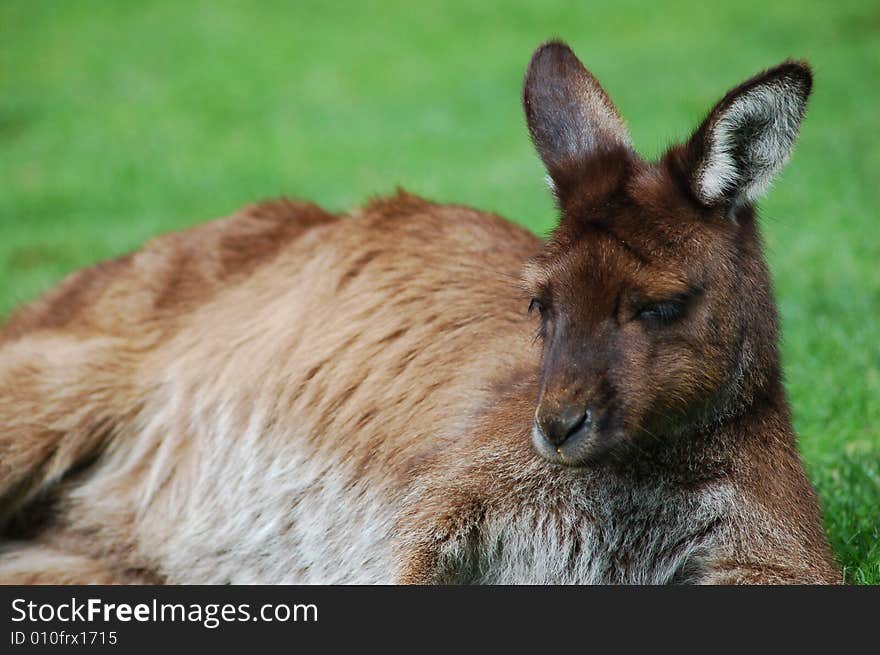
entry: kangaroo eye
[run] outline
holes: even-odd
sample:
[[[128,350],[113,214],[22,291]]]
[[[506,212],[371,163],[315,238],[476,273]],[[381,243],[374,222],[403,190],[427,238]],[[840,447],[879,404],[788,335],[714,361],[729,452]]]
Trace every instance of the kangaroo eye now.
[[[546,310],[544,305],[539,298],[532,298],[529,305],[528,310],[529,315],[536,310],[538,311],[542,318],[545,316]]]
[[[636,314],[636,318],[640,320],[646,320],[659,322],[664,324],[673,322],[681,316],[684,307],[683,303],[676,301],[666,301],[646,304],[641,307]]]
[[[692,303],[703,293],[705,288],[703,284],[696,284],[686,291],[665,300],[646,302],[636,306],[634,319],[661,324],[669,324],[681,318]]]

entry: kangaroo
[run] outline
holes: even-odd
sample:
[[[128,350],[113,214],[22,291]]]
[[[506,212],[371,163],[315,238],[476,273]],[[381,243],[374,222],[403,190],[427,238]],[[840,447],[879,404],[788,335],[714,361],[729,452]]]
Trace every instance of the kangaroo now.
[[[559,208],[560,223],[546,243],[501,217],[461,206],[436,204],[400,191],[346,215],[333,215],[308,202],[270,201],[177,234],[159,237],[134,254],[75,273],[42,298],[14,314],[0,334],[0,581],[8,583],[714,583],[837,583],[842,580],[822,528],[818,501],[800,460],[781,377],[777,315],[757,225],[755,202],[789,158],[813,84],[809,65],[788,60],[728,92],[689,139],[650,163],[636,155],[624,122],[601,86],[563,42],[538,47],[526,71],[523,100],[527,124]]]

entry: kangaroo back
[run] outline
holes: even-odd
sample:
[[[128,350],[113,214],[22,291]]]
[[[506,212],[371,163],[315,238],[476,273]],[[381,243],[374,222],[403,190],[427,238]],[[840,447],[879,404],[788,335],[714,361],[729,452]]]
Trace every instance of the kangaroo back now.
[[[222,291],[236,285],[277,256],[278,252],[308,229],[336,219],[313,204],[280,200],[251,206],[231,217],[152,240],[141,251],[73,273],[41,298],[13,313],[0,333],[0,522],[78,467],[94,459],[116,432],[119,422],[136,414],[142,402],[135,380],[144,357],[172,335],[192,311]]]

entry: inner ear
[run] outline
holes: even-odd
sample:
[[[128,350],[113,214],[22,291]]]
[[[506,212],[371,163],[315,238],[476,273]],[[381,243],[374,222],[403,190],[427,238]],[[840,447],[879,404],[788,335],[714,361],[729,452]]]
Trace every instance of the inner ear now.
[[[753,201],[761,195],[790,157],[805,111],[812,84],[812,75],[806,63],[787,62],[762,73],[732,90],[717,104],[686,146],[686,165],[691,187],[698,200],[709,206],[721,206],[730,210]]]
[[[523,100],[527,122],[533,142],[552,179],[557,186],[567,170],[574,168],[598,151],[626,148],[631,149],[630,138],[626,126],[604,89],[582,64],[568,46],[561,42],[551,41],[539,47],[533,55],[525,77]]]

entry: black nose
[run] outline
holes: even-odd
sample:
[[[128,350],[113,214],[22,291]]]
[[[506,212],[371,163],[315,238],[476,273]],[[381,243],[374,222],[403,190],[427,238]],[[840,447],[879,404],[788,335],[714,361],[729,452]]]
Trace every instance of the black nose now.
[[[591,413],[588,409],[573,407],[569,407],[556,412],[543,413],[539,411],[537,417],[538,426],[546,440],[556,447],[560,446],[571,436],[591,421]]]

